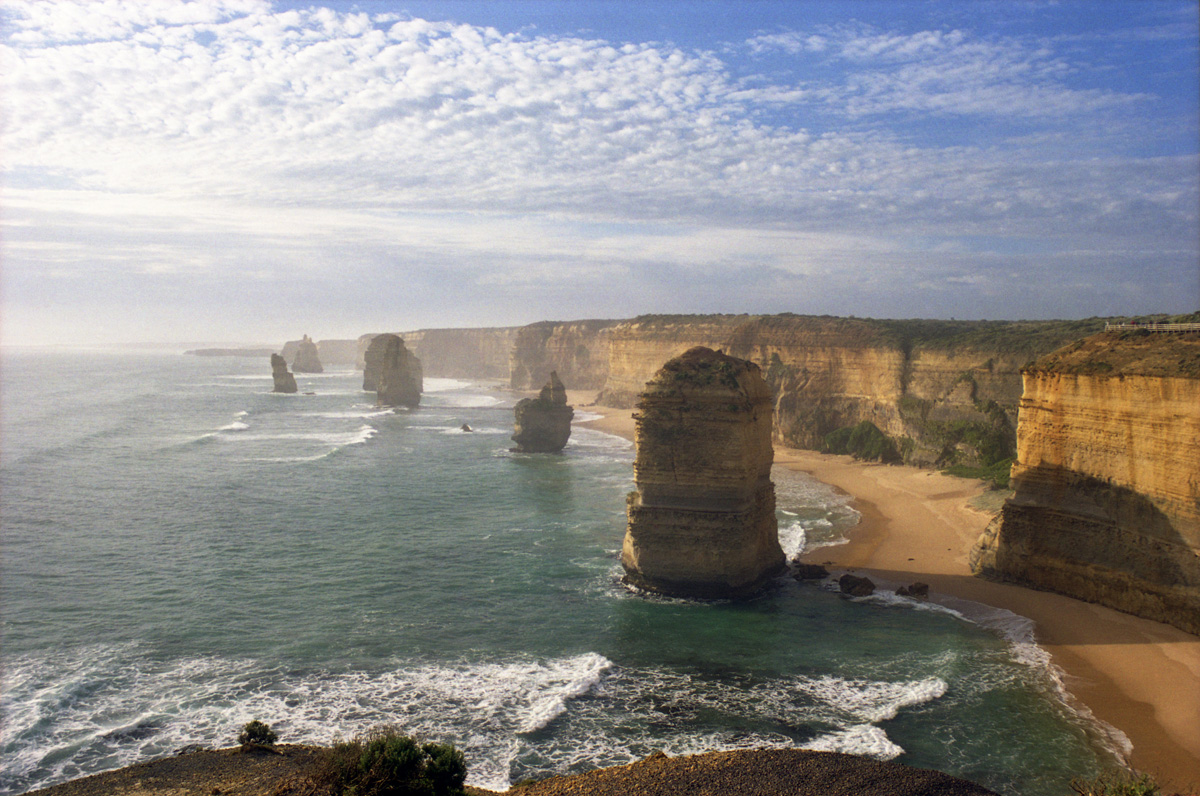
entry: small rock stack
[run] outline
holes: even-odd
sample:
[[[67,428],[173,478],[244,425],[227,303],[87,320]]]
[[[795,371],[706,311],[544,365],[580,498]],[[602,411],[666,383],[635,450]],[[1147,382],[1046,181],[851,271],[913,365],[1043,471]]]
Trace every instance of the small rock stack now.
[[[402,338],[393,334],[380,334],[372,340],[365,354],[364,389],[368,389],[367,384],[372,384],[377,394],[377,405],[382,406],[402,406],[415,409],[419,404],[423,387],[423,373],[419,359],[406,348]]]
[[[548,382],[541,390],[538,397],[522,399],[514,406],[515,432],[511,438],[516,444],[512,451],[532,453],[559,452],[564,448],[570,436],[574,409],[567,404],[566,391],[556,372],[552,371]]]
[[[273,392],[280,393],[296,393],[298,390],[297,384],[293,374],[288,371],[287,363],[284,357],[276,353],[272,353],[270,359],[272,370],[272,375],[274,384]]]
[[[627,497],[628,526],[621,555],[627,582],[647,590],[677,596],[707,598],[750,597],[785,568],[785,558],[778,541],[774,487],[769,475],[774,456],[771,441],[772,395],[756,364],[699,346],[664,364],[640,396],[636,421],[635,491]]]
[[[323,373],[323,366],[319,358],[317,345],[308,335],[304,335],[298,346],[296,355],[292,364],[292,370],[296,373]]]

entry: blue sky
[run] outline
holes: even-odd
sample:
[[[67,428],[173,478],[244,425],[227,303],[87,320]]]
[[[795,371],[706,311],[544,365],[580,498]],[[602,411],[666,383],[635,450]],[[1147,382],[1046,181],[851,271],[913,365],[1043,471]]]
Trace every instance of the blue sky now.
[[[517,325],[545,319],[624,317],[653,312],[809,313],[881,317],[1046,318],[1192,311],[1200,307],[1200,14],[1195,1],[907,2],[406,2],[324,3],[7,0],[0,8],[0,226],[0,341],[5,344],[151,341],[283,341],[307,333],[321,339],[432,326]]]

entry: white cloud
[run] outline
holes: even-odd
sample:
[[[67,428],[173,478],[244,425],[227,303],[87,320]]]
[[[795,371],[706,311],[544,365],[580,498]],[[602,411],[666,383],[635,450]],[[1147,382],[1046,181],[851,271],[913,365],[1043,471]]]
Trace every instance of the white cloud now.
[[[32,1],[5,3],[6,35],[0,54],[5,179],[6,279],[23,291],[24,274],[43,266],[56,278],[91,273],[139,275],[163,283],[183,277],[286,286],[288,279],[317,281],[330,269],[347,279],[375,279],[398,268],[423,289],[456,279],[467,304],[475,284],[516,298],[520,289],[584,284],[599,302],[605,273],[645,283],[644,299],[682,302],[652,272],[695,275],[699,300],[678,310],[718,309],[733,280],[767,303],[798,289],[886,298],[916,284],[941,284],[943,293],[984,287],[1002,294],[1006,279],[969,270],[983,250],[1020,272],[1035,266],[1010,252],[1033,240],[1046,251],[1150,251],[1169,240],[1182,261],[1195,252],[1200,165],[1195,153],[1155,158],[1127,155],[1117,146],[1080,147],[1080,131],[1142,102],[1140,95],[1072,84],[1078,63],[1051,43],[983,37],[966,29],[898,33],[859,26],[759,35],[748,47],[763,58],[782,53],[802,64],[837,64],[819,79],[804,71],[741,75],[714,54],[659,44],[513,33],[454,23],[318,8],[280,11],[263,2],[147,3]],[[895,116],[1027,120],[1020,137],[982,142],[952,135],[937,143],[897,134],[887,126]]]

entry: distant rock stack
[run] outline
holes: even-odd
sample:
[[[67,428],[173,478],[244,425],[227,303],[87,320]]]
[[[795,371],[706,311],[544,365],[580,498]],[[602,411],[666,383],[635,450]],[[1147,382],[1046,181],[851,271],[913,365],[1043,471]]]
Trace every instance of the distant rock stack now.
[[[628,525],[621,558],[628,582],[643,589],[676,596],[706,598],[746,597],[756,593],[785,568],[785,558],[778,540],[774,487],[769,475],[774,456],[771,442],[772,395],[756,364],[699,346],[664,364],[640,394],[636,424],[635,491],[627,497]]]
[[[420,360],[405,347],[403,339],[393,334],[381,334],[373,339],[366,353],[368,366],[374,363],[373,378],[377,386],[377,403],[381,406],[403,406],[414,409],[419,405],[423,386],[423,375]]]
[[[298,389],[294,375],[288,371],[287,363],[283,356],[276,353],[272,353],[270,359],[272,370],[272,375],[274,383],[273,392],[280,393],[296,393]]]
[[[514,406],[515,432],[511,439],[517,444],[513,451],[535,453],[562,451],[569,439],[574,409],[567,404],[566,391],[556,372],[551,371],[548,383],[541,389],[538,397],[522,399]]]
[[[295,373],[323,373],[323,367],[319,358],[317,346],[308,335],[304,335],[298,346],[296,354],[291,367]]]

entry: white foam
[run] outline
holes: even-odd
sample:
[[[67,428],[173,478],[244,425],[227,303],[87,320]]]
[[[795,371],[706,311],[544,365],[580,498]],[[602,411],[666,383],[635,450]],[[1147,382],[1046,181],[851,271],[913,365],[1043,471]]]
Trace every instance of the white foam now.
[[[801,554],[806,549],[807,537],[805,529],[802,523],[797,520],[786,525],[780,525],[778,529],[779,542],[785,556],[789,560]]]
[[[433,393],[464,389],[477,386],[474,382],[457,379],[438,377],[426,377],[423,379],[422,390],[423,393]]]
[[[435,395],[425,402],[431,407],[478,408],[489,408],[496,407],[504,403],[502,399],[487,395],[467,394],[453,394],[449,395]]]
[[[573,422],[578,423],[585,423],[603,419],[604,415],[597,413],[576,409],[573,416]]]
[[[823,676],[815,679],[802,678],[795,683],[796,689],[813,697],[860,722],[878,722],[894,719],[901,709],[932,701],[944,695],[948,686],[944,680],[934,677],[911,681],[887,682],[860,680],[852,680],[831,676]]]
[[[218,431],[242,431],[250,428],[249,424],[241,421],[235,421],[218,429]]]
[[[591,653],[572,660],[564,676],[559,682],[551,682],[548,693],[538,698],[527,710],[518,728],[518,733],[530,733],[544,728],[565,711],[569,701],[587,693],[599,683],[602,675],[612,667],[612,662],[597,654]]]
[[[822,736],[800,746],[799,748],[816,751],[837,752],[870,757],[881,760],[891,760],[904,753],[904,749],[890,740],[882,729],[872,724],[861,724]]]

